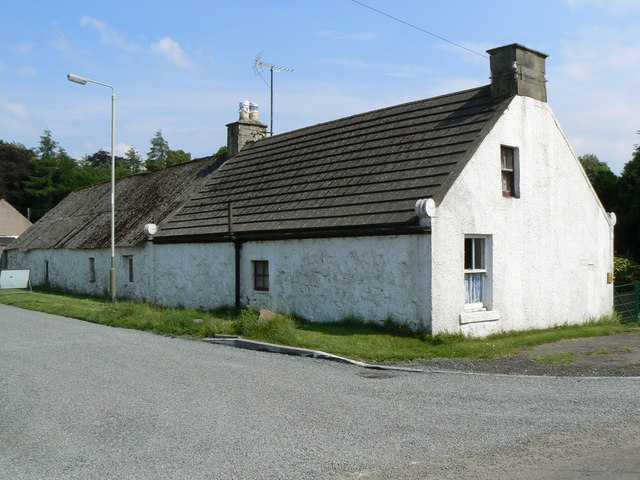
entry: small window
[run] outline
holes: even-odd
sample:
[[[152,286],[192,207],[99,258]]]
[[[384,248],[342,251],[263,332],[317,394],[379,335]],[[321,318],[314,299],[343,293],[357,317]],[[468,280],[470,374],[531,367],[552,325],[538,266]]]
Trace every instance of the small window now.
[[[502,188],[503,196],[508,197],[519,197],[519,189],[518,154],[517,149],[512,147],[501,146],[501,166]]]
[[[268,261],[252,261],[253,267],[254,289],[261,291],[269,291],[269,266]]]
[[[49,284],[49,262],[48,260],[44,260],[44,282],[45,284]]]
[[[129,255],[125,255],[127,256],[123,256],[123,262],[127,271],[126,272],[128,280],[129,283],[134,282],[134,271],[133,256]]]
[[[467,309],[481,309],[486,307],[486,296],[487,286],[486,281],[487,277],[486,256],[486,240],[482,237],[467,237],[465,240],[464,253],[465,257],[464,266],[465,302]]]
[[[96,281],[95,257],[89,257],[89,279],[90,283],[95,283]]]

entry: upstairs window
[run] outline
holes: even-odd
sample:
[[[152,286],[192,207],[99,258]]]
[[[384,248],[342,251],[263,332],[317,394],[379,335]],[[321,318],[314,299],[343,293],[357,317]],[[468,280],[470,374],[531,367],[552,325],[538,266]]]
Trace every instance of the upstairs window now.
[[[253,267],[254,290],[263,291],[269,291],[269,266],[268,261],[260,261],[252,261]]]
[[[502,188],[503,197],[519,197],[519,163],[518,152],[516,148],[505,146],[501,146],[501,166]]]

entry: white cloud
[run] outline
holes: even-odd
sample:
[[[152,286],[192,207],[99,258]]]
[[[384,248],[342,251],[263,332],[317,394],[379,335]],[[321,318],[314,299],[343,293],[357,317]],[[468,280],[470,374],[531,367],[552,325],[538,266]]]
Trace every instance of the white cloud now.
[[[189,61],[185,53],[180,46],[178,42],[169,37],[164,37],[150,47],[152,51],[164,57],[170,61],[178,65],[187,68],[195,67],[193,63]]]
[[[631,24],[615,29],[608,27],[588,27],[572,33],[572,37],[564,43],[561,54],[550,57],[548,64],[549,94],[550,102],[564,127],[577,154],[593,153],[608,163],[614,172],[619,172],[630,157],[638,138],[635,133],[640,127],[636,120],[640,106],[640,98],[637,94],[637,80],[640,76],[640,24]]]
[[[128,144],[124,142],[121,142],[117,143],[114,149],[115,151],[115,155],[120,156],[124,156],[129,149],[133,147],[133,145]]]
[[[18,69],[18,73],[21,75],[34,75],[38,72],[37,71],[33,66],[28,65]]]
[[[123,49],[129,51],[137,51],[141,49],[138,45],[125,41],[116,31],[110,28],[102,21],[89,16],[84,16],[81,20],[82,26],[89,26],[94,28],[99,33],[100,39],[103,44]]]
[[[30,43],[26,43],[12,46],[11,49],[15,52],[19,54],[23,54],[27,53],[32,50],[35,46],[35,42],[28,42]]]
[[[2,100],[0,103],[3,109],[11,114],[15,117],[22,120],[27,119],[30,115],[29,109],[24,104],[17,102],[6,101]]]
[[[328,38],[332,40],[346,40],[367,41],[372,40],[380,36],[376,33],[369,32],[353,33],[341,33],[333,31],[323,31],[318,33],[318,35],[324,37]]]

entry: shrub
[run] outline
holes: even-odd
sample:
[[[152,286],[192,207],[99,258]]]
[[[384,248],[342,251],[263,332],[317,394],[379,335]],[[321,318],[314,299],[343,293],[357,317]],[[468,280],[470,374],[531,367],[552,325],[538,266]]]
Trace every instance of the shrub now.
[[[630,259],[623,257],[614,257],[614,279],[616,284],[625,284],[629,283],[640,282],[640,264]]]

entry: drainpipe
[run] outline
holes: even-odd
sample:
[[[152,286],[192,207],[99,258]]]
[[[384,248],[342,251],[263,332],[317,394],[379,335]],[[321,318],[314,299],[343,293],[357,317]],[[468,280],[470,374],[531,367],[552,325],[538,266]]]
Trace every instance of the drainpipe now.
[[[418,242],[420,252],[427,249],[426,242],[430,253],[429,264],[424,263],[422,255],[416,260],[416,264],[420,269],[421,267],[425,290],[429,292],[429,305],[422,305],[421,317],[423,329],[430,330],[433,334],[434,328],[434,285],[433,264],[434,260],[433,235],[433,223],[436,212],[436,204],[432,197],[418,200],[415,205],[415,212],[419,219],[419,223],[421,227],[425,228],[425,234],[420,236]],[[417,295],[424,302],[423,296],[418,290]],[[431,230],[431,235],[427,236],[427,228]]]
[[[240,311],[241,305],[241,296],[240,291],[241,281],[240,273],[241,263],[241,259],[242,241],[234,238],[235,262],[235,309]]]
[[[240,311],[241,305],[241,295],[240,291],[241,283],[241,259],[242,241],[236,238],[234,234],[234,211],[231,203],[227,203],[228,219],[228,231],[234,244],[234,253],[235,261],[234,259],[235,297],[235,309]]]

